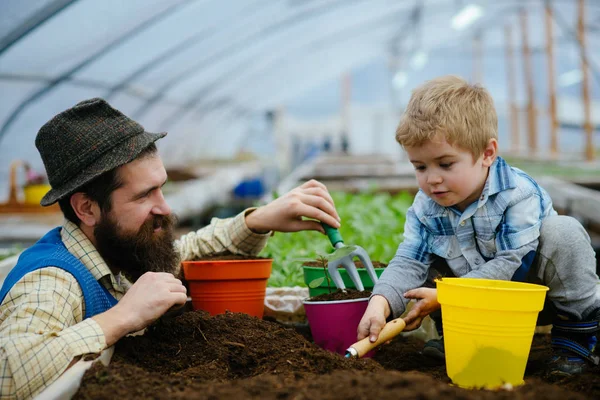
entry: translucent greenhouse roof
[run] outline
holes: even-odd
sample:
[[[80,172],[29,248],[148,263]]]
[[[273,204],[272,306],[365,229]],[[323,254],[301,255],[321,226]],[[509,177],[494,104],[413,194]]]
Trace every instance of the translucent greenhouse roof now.
[[[519,10],[524,6],[529,12],[529,43],[534,52],[542,55],[545,44],[543,0],[477,0],[473,2],[450,0],[146,0],[1,0],[0,8],[0,174],[5,174],[10,160],[19,158],[41,165],[34,143],[35,135],[42,124],[57,113],[86,98],[103,97],[127,114],[138,120],[150,131],[169,131],[162,145],[166,155],[178,160],[217,154],[231,154],[247,132],[249,122],[258,115],[294,102],[315,100],[304,96],[327,82],[339,79],[340,75],[377,61],[387,65],[391,57],[397,60],[412,59],[421,51],[427,51],[429,62],[423,72],[413,71],[408,80],[418,83],[426,77],[447,72],[469,74],[472,68],[472,44],[474,32],[480,32],[484,39],[486,83],[497,97],[505,95],[504,26],[510,23],[516,50],[519,42]],[[578,48],[575,44],[577,1],[556,0],[551,3],[555,13],[555,39],[558,74],[576,68],[580,62]],[[457,12],[471,3],[477,5],[482,16],[466,30],[456,23]],[[588,54],[593,65],[592,78],[596,78],[597,41],[595,33],[599,25],[589,25]],[[587,0],[588,22],[597,24],[600,2]],[[540,86],[545,85],[545,74],[535,74]],[[535,68],[545,70],[545,60],[536,60]],[[354,96],[361,97],[361,88],[355,88]],[[455,65],[449,72],[443,68],[448,65]]]

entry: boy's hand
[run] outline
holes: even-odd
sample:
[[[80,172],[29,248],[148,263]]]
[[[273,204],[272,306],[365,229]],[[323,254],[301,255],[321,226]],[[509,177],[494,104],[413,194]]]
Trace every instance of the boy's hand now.
[[[417,301],[413,307],[404,319],[406,326],[405,331],[410,331],[418,328],[421,324],[424,317],[437,310],[441,307],[437,299],[437,290],[432,288],[418,288],[407,291],[404,295],[405,298],[412,299],[416,299]]]
[[[387,299],[380,295],[375,295],[370,300],[367,308],[359,324],[357,331],[357,339],[360,340],[368,336],[371,343],[375,342],[378,338],[380,332],[386,323],[386,319],[390,314],[391,311]]]

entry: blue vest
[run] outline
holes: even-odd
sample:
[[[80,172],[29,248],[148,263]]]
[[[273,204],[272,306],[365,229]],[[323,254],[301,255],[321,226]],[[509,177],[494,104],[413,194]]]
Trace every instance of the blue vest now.
[[[31,247],[24,251],[19,258],[17,264],[8,274],[0,290],[0,305],[12,287],[26,274],[39,269],[51,266],[60,268],[68,272],[75,277],[83,293],[85,304],[85,318],[89,318],[108,310],[118,302],[104,286],[99,283],[85,266],[67,250],[61,239],[60,232],[61,227],[57,227],[49,232]]]

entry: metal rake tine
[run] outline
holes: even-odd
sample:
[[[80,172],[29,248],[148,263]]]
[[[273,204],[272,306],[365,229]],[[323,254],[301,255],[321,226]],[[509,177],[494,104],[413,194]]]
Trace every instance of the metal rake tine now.
[[[361,261],[373,283],[375,285],[378,279],[375,269],[370,259],[370,258],[366,252],[363,248],[358,248],[355,252],[360,261]]]
[[[361,280],[357,270],[357,268],[352,259],[344,259],[343,263],[342,264],[346,270],[353,283],[355,284],[356,288],[360,291],[364,291],[364,287]]]
[[[338,288],[345,291],[346,289],[345,285],[338,269],[339,261],[334,261],[336,262],[329,262],[328,265],[328,272],[330,277],[333,281],[337,288]]]

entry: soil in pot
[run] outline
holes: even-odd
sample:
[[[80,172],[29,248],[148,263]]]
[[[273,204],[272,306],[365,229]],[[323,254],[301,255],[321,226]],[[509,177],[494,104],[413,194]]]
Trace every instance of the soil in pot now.
[[[321,267],[322,269],[322,263],[317,261],[314,261],[310,262],[306,262],[302,265],[313,267]],[[386,268],[387,264],[379,262],[380,261],[372,261],[373,267],[376,268]],[[357,268],[365,268],[361,261],[357,259],[353,260]],[[343,269],[343,266],[338,267]]]
[[[113,360],[108,368],[97,364],[87,372],[75,399],[151,398],[158,399],[174,398],[205,399],[311,399],[376,398],[382,400],[404,398],[435,399],[565,399],[600,398],[600,368],[595,368],[578,377],[555,380],[544,373],[550,355],[548,335],[535,335],[525,377],[526,384],[511,391],[484,391],[460,389],[449,385],[444,364],[439,364],[420,354],[423,343],[415,339],[398,337],[389,344],[381,347],[373,360],[351,360],[316,347],[291,330],[277,323],[264,321],[241,314],[227,314],[211,317],[201,312],[188,312],[174,318],[160,320],[143,336],[124,338],[118,343]]]
[[[339,289],[332,290],[332,293],[327,293],[312,297],[306,300],[310,302],[325,301],[332,301],[347,300],[367,298],[371,296],[371,291],[360,291],[353,289],[346,289],[346,291]]]

